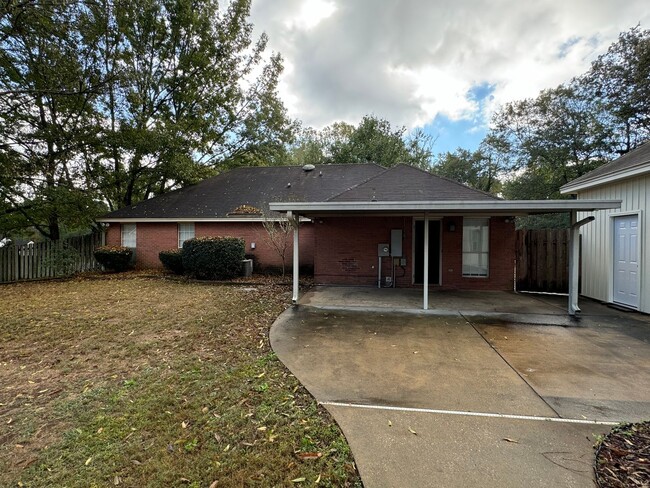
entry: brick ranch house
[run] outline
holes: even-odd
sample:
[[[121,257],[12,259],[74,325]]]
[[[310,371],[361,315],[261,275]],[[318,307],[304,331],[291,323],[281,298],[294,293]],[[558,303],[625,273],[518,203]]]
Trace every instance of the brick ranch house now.
[[[294,271],[294,300],[298,299],[298,266],[313,268],[315,283],[327,284],[410,287],[417,286],[424,288],[424,309],[428,306],[427,294],[430,288],[513,290],[515,258],[515,216],[542,213],[570,212],[574,218],[577,211],[616,208],[621,202],[582,200],[508,201],[407,165],[386,168],[373,164],[293,167],[252,167],[235,169],[191,186],[113,212],[99,220],[108,224],[107,244],[135,247],[138,267],[159,267],[158,251],[181,246],[186,238],[208,235],[227,235],[245,238],[247,253],[253,255],[258,267],[280,265],[280,258],[270,246],[262,215],[243,215],[237,210],[247,206],[259,209],[269,218],[299,218],[301,223],[295,231],[289,251]]]

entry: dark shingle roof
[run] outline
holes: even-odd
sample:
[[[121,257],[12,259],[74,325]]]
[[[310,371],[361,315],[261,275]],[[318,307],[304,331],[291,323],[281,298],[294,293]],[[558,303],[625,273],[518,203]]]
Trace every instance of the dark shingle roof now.
[[[650,172],[650,145],[649,141],[609,163],[603,165],[590,172],[585,174],[574,180],[568,183],[565,187],[571,187],[578,184],[588,183],[590,181],[616,174],[623,171],[647,164]]]
[[[439,201],[462,200],[493,200],[497,198],[491,194],[476,190],[450,179],[438,176],[408,165],[400,164],[381,173],[351,189],[333,197],[328,201]]]
[[[386,170],[377,164],[351,164],[349,165],[317,165],[314,170],[308,172],[297,166],[253,167],[238,168],[207,179],[197,184],[164,194],[129,207],[125,207],[105,215],[104,219],[192,218],[203,219],[226,217],[241,205],[249,205],[267,212],[269,201],[324,201]]]
[[[473,189],[449,179],[433,175],[425,171],[403,164],[387,169],[375,164],[347,164],[341,165],[319,165],[309,172],[298,166],[254,167],[238,168],[205,180],[195,185],[183,188],[104,215],[103,219],[199,219],[226,218],[239,206],[246,205],[258,208],[267,213],[269,202],[382,201],[419,201],[490,200],[497,199],[493,195]]]

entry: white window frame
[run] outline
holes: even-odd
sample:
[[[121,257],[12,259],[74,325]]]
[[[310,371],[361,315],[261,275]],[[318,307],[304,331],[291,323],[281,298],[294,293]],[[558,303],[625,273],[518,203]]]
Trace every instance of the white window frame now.
[[[121,245],[124,247],[133,248],[137,248],[137,224],[130,224],[122,223],[121,226]]]
[[[178,223],[178,248],[182,248],[185,241],[191,239],[195,237],[195,223]]]
[[[489,278],[490,248],[490,218],[482,218],[472,217],[470,218],[463,218],[462,253],[462,276],[469,278]],[[481,242],[480,244],[481,250],[466,250],[466,228],[471,226],[476,227],[477,225],[488,228],[486,233],[481,232],[481,236],[485,235],[486,242]],[[465,270],[466,263],[465,258],[470,255],[481,255],[485,257],[485,274],[481,273],[466,273]]]

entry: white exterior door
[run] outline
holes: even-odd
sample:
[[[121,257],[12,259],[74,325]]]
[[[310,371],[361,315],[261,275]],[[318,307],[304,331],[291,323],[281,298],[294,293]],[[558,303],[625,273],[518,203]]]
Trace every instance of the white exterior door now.
[[[614,246],[614,267],[613,290],[613,301],[622,304],[637,308],[639,304],[639,262],[638,216],[633,215],[614,218],[615,235]]]

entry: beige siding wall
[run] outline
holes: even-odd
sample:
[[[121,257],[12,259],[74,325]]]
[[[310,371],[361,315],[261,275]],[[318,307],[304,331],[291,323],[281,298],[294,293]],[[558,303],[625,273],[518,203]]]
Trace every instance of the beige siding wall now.
[[[650,264],[649,260],[650,252],[646,237],[649,223],[647,210],[650,209],[650,175],[605,185],[579,192],[578,199],[622,199],[621,210],[603,210],[592,213],[578,213],[579,220],[589,215],[594,215],[596,220],[582,227],[582,295],[604,301],[610,301],[613,270],[613,216],[639,212],[639,221],[640,267],[639,271],[640,287],[640,310],[650,314],[650,285]]]

